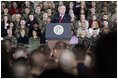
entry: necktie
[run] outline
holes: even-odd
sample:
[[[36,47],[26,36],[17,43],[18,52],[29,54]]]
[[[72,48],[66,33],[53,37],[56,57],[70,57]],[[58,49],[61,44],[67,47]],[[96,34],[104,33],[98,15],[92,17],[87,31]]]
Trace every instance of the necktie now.
[[[62,16],[61,14],[59,21],[60,24],[62,21]]]

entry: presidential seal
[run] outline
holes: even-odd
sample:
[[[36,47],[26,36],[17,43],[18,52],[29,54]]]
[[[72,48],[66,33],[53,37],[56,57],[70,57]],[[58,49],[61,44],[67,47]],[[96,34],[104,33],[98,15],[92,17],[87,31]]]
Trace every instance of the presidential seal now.
[[[53,29],[54,33],[57,35],[62,35],[64,31],[64,28],[60,25],[56,25]]]

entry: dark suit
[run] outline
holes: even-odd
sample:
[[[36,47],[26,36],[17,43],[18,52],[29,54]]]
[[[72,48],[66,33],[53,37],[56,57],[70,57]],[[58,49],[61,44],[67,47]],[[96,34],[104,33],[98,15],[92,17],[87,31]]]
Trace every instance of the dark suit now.
[[[54,14],[54,15],[51,20],[51,23],[59,23],[60,18],[60,14],[58,13]],[[66,14],[65,13],[62,19],[61,23],[70,23],[71,17],[70,19],[70,15]]]

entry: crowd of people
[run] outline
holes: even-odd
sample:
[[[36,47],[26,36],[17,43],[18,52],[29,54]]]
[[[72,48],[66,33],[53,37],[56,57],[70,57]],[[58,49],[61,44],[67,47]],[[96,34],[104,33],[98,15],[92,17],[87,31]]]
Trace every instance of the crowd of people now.
[[[107,35],[114,32],[117,32],[117,2],[115,1],[2,1],[1,4],[1,44],[1,52],[2,62],[1,66],[2,70],[1,75],[3,77],[22,77],[35,78],[48,77],[48,78],[52,77],[56,78],[57,77],[66,77],[64,78],[73,77],[116,77],[116,74],[114,70],[112,76],[108,74],[100,74],[99,76],[99,71],[96,65],[99,63],[96,64],[98,57],[100,57],[98,53],[96,53],[96,50],[101,49],[98,44],[97,41],[101,39],[104,35]],[[68,44],[63,41],[59,41],[55,43],[55,44],[52,51],[48,45],[48,41],[45,36],[46,32],[46,26],[50,23],[71,23],[71,28],[72,36]],[[114,47],[115,43],[115,41],[110,45]],[[115,54],[113,54],[111,58],[114,57]],[[115,37],[113,37],[113,40],[115,40]],[[107,37],[112,38],[112,37],[107,36]],[[117,51],[112,51],[115,53]],[[106,44],[108,43],[103,43]],[[112,73],[112,68],[111,71]]]

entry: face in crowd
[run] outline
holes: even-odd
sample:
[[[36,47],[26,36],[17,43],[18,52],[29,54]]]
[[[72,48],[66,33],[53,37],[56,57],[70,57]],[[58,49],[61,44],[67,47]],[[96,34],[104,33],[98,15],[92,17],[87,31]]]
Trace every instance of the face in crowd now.
[[[35,20],[34,19],[34,16],[33,15],[29,15],[30,22],[31,21]]]
[[[60,5],[62,6],[59,6],[58,10],[60,14],[64,15],[66,11],[66,7],[64,5]]]

